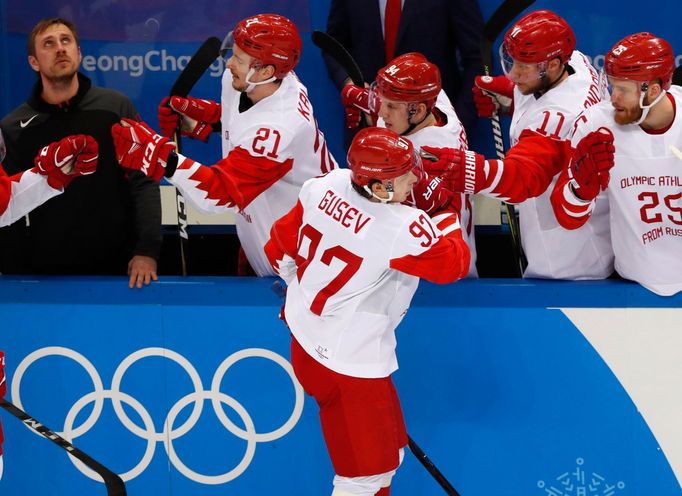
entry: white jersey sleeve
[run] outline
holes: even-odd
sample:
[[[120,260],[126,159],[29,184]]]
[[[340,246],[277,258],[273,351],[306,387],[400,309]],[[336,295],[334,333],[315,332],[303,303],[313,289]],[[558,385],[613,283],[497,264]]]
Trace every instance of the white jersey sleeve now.
[[[23,217],[35,208],[63,191],[52,188],[47,181],[47,177],[38,173],[31,169],[16,175],[8,177],[0,165],[0,226],[8,225]]]

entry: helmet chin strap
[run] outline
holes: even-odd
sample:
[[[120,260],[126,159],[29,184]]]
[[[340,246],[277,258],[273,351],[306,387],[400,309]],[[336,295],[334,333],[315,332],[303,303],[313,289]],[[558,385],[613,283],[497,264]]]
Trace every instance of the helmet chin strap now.
[[[388,184],[385,184],[384,186],[388,194],[388,198],[382,198],[376,195],[367,185],[363,186],[364,190],[374,198],[383,203],[388,203],[392,201],[394,194],[393,185],[391,181],[388,181]]]
[[[541,82],[541,88],[534,93],[534,98],[538,99],[548,91],[554,87],[560,82],[564,75],[567,71],[567,65],[564,65],[561,74],[553,81],[549,82],[549,77],[547,73],[547,68],[542,69],[539,75]]]
[[[245,81],[248,85],[244,91],[246,93],[250,93],[257,86],[269,83],[274,81],[277,79],[274,75],[270,78],[266,80],[258,82],[254,82],[249,79],[255,74],[256,67],[251,67],[245,78]]]
[[[643,83],[641,89],[640,94],[639,105],[642,110],[642,116],[632,125],[639,125],[645,120],[653,106],[655,106],[666,94],[666,90],[662,90],[658,97],[652,102],[648,105],[644,106],[644,101],[648,87],[648,83]]]
[[[430,109],[426,111],[424,116],[419,122],[415,123],[411,122],[413,118],[417,111],[416,104],[410,102],[407,113],[408,119],[407,118],[408,124],[408,128],[403,132],[399,134],[402,136],[406,136],[410,134],[415,128],[421,124],[428,118],[431,113]]]

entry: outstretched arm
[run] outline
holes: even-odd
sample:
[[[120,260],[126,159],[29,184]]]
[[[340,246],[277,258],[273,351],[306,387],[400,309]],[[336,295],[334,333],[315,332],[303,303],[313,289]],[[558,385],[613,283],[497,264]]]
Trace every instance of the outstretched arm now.
[[[430,174],[442,177],[447,188],[453,191],[471,194],[478,193],[512,203],[520,203],[530,198],[537,197],[546,191],[554,176],[560,172],[563,164],[567,162],[570,155],[570,142],[554,139],[524,129],[517,144],[509,150],[504,160],[488,159],[473,151],[450,148],[441,148],[423,147],[424,150],[434,155],[438,159],[433,162],[425,160],[424,167]]]
[[[158,135],[144,123],[124,119],[121,124],[116,124],[111,128],[118,161],[123,167],[138,170],[157,181],[164,177],[181,190],[183,195],[198,209],[210,213],[223,211],[234,206],[244,208],[259,195],[291,170],[294,161],[290,158],[280,162],[264,156],[254,156],[241,147],[236,147],[223,159],[209,167],[184,156],[175,153],[175,148],[168,138]]]

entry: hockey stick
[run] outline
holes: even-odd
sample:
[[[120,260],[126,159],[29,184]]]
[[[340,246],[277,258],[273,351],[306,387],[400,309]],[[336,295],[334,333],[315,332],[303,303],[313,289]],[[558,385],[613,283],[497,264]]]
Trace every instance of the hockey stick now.
[[[216,37],[210,37],[204,41],[177,78],[170,91],[170,96],[175,96],[186,97],[194,86],[219,55],[221,45],[221,41]],[[177,187],[176,190],[176,202],[178,222],[178,232],[181,242],[180,249],[182,272],[183,277],[187,275],[187,260],[189,255],[188,236],[188,225],[185,201]],[[177,128],[174,139],[178,153],[181,153],[181,133]]]
[[[103,479],[107,492],[107,496],[126,496],[127,494],[124,482],[119,476],[101,464],[54,432],[13,404],[4,399],[0,399],[0,406],[12,415],[19,419],[27,426],[51,441],[85,464],[89,468],[94,471]]]
[[[415,442],[408,434],[408,447],[413,454],[445,491],[450,496],[460,496],[460,495],[440,471],[419,446]],[[287,293],[287,285],[283,280],[278,278],[271,284],[271,289],[284,303]]]
[[[365,81],[359,66],[350,54],[340,42],[326,32],[316,30],[311,33],[311,38],[314,44],[338,63],[347,73],[353,84],[360,87],[364,87]]]
[[[486,76],[490,75],[493,57],[492,48],[495,41],[505,28],[513,19],[534,2],[534,0],[505,0],[493,14],[484,26],[483,35],[480,45],[481,57],[484,65],[483,69]],[[504,203],[510,229],[515,259],[517,260],[521,277],[527,266],[527,261],[521,243],[519,225],[514,206],[508,203]],[[505,155],[503,137],[498,113],[493,111],[491,122],[496,152],[498,159],[503,160]]]
[[[329,56],[335,61],[344,69],[355,86],[365,87],[365,79],[357,63],[351,55],[340,42],[326,32],[316,30],[311,33],[311,38],[313,42],[321,51]],[[359,128],[365,128],[368,124],[368,120],[366,116],[360,120]]]
[[[435,465],[415,442],[412,438],[408,436],[408,445],[410,450],[419,461],[433,477],[449,496],[461,496]]]

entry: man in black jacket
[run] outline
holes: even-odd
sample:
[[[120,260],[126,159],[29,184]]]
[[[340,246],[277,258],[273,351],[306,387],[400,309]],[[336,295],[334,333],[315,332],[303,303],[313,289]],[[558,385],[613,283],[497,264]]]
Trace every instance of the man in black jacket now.
[[[26,218],[0,231],[0,273],[58,274],[129,274],[131,287],[149,283],[156,278],[157,261],[161,243],[161,211],[159,186],[139,172],[126,173],[116,162],[110,130],[122,117],[137,118],[137,113],[129,99],[118,92],[93,86],[89,78],[78,72],[81,54],[75,25],[59,17],[40,21],[34,28],[28,39],[29,63],[39,77],[28,100],[13,111],[0,122],[7,146],[7,156],[3,166],[9,175],[30,167],[36,154],[43,146],[71,134],[86,134],[95,138],[99,146],[99,163],[95,173],[76,182],[62,194],[36,209]]]

